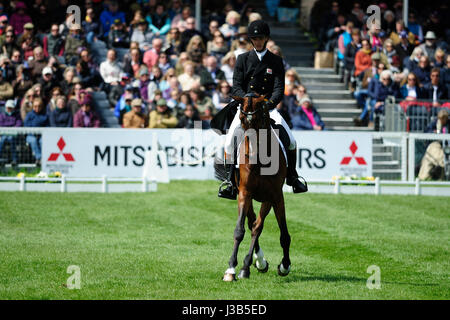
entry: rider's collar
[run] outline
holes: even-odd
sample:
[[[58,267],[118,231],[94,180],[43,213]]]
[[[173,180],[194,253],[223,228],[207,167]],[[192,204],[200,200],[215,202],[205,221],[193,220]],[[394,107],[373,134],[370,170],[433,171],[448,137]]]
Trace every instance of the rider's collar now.
[[[262,60],[264,56],[267,52],[268,49],[266,47],[262,52],[258,52],[254,47],[254,50],[260,61],[262,61]]]

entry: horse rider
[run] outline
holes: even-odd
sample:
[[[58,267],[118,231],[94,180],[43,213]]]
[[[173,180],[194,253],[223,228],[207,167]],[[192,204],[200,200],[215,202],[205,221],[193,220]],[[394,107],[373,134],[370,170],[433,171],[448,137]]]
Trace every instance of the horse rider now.
[[[269,51],[266,47],[270,34],[270,29],[266,22],[257,19],[248,26],[248,36],[253,46],[253,50],[239,55],[234,69],[233,80],[232,96],[244,97],[255,93],[266,97],[263,107],[269,111],[270,117],[277,125],[281,125],[284,129],[289,137],[289,144],[287,154],[288,167],[286,181],[287,185],[292,186],[294,193],[301,193],[307,191],[307,185],[301,182],[298,178],[296,167],[297,147],[295,139],[286,122],[276,108],[277,104],[283,100],[285,84],[285,73],[282,58]],[[226,161],[229,156],[234,154],[234,143],[235,139],[243,136],[243,130],[241,126],[238,109],[238,103],[234,100],[222,110],[211,123],[211,127],[223,129],[223,118],[231,119],[230,114],[235,114],[225,139],[225,143]],[[218,196],[223,198],[236,199],[237,193],[236,183],[234,177],[235,164],[225,161],[225,168],[227,172],[227,180],[220,186]]]

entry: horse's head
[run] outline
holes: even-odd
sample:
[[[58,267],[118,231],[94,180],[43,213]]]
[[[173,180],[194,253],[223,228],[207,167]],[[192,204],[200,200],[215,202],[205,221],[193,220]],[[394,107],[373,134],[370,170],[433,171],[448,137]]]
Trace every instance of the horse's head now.
[[[232,98],[240,103],[240,118],[241,124],[244,130],[248,130],[249,128],[258,129],[266,128],[268,123],[268,113],[263,107],[263,103],[266,96],[260,96],[256,94],[247,94],[244,98],[238,97],[234,97]]]

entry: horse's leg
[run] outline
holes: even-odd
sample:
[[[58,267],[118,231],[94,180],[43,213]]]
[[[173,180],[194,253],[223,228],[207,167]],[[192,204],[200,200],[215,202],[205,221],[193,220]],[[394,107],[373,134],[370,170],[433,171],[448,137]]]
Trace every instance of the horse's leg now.
[[[244,237],[245,233],[245,218],[248,212],[251,202],[251,198],[247,196],[242,192],[240,191],[238,201],[238,217],[236,227],[234,231],[234,244],[233,251],[231,257],[229,261],[229,268],[227,269],[223,278],[224,281],[231,281],[235,280],[235,268],[237,264],[237,260],[238,250],[240,244]]]
[[[249,251],[246,257],[245,257],[243,266],[239,274],[239,278],[248,278],[250,275],[250,266],[252,263],[253,252],[254,252],[259,237],[263,229],[264,221],[266,217],[270,211],[271,207],[270,203],[264,201],[261,206],[260,213],[252,229],[252,238]],[[257,252],[260,252],[260,247],[259,249]]]
[[[289,275],[291,262],[289,256],[289,250],[291,239],[287,228],[284,199],[282,193],[279,200],[274,206],[274,210],[275,214],[280,230],[280,243],[283,250],[283,258],[278,268],[278,274],[282,276]]]

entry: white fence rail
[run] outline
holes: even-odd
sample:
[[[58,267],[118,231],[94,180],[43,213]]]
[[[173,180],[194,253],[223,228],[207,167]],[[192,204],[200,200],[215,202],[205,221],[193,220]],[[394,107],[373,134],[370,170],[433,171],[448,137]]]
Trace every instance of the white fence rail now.
[[[157,192],[157,183],[146,179],[130,178],[131,179],[119,178],[109,178],[105,176],[98,178],[71,178],[63,176],[60,178],[30,178],[22,176],[23,177],[0,177],[0,191],[21,192],[87,192],[100,193],[133,192]],[[316,180],[308,181],[309,193],[345,194],[404,195],[450,196],[450,182],[433,182],[429,181],[425,182],[417,179],[413,182],[405,181],[397,181],[381,180],[377,177],[374,181],[364,180]],[[284,185],[284,192],[292,192],[291,187]]]

